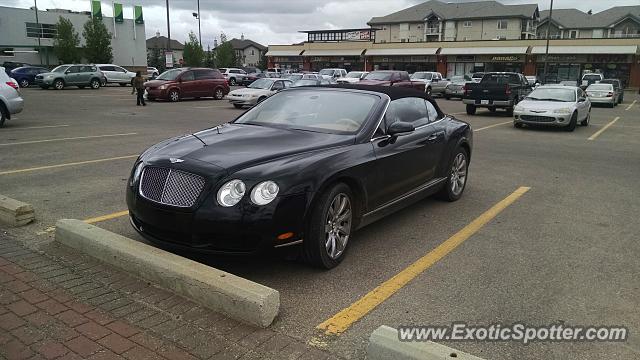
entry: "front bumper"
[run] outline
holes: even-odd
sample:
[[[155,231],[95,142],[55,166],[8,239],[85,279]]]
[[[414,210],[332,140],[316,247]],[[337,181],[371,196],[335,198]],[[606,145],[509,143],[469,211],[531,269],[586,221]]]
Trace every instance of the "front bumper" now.
[[[514,111],[514,123],[520,123],[532,125],[543,125],[561,127],[567,126],[569,125],[572,114],[558,114],[549,112],[541,113],[535,113],[527,110],[518,112]]]
[[[152,88],[146,88],[146,93],[148,98],[166,98],[167,96],[167,91],[166,89]]]
[[[511,100],[490,100],[468,99],[463,99],[463,103],[465,104],[469,104],[474,105],[477,107],[509,107],[513,106],[513,104]]]
[[[255,254],[267,249],[297,243],[302,239],[304,227],[304,216],[310,193],[279,196],[272,202],[264,206],[258,206],[251,203],[247,196],[233,207],[223,207],[217,204],[214,191],[205,189],[201,195],[205,200],[197,202],[194,209],[178,208],[160,204],[144,198],[138,194],[136,185],[127,187],[127,204],[129,209],[131,222],[135,230],[151,242],[174,248],[205,253],[233,254],[246,255]],[[278,240],[278,235],[290,232],[294,235],[285,240]]]
[[[235,105],[244,105],[249,106],[256,105],[259,98],[255,97],[249,98],[230,95],[227,95],[226,98],[229,102]]]
[[[453,89],[445,88],[444,93],[446,95],[452,97],[458,97],[462,98],[464,94],[464,90],[460,89]]]
[[[34,83],[39,86],[45,85],[47,86],[51,86],[53,82],[53,78],[49,79],[50,78],[35,78]]]

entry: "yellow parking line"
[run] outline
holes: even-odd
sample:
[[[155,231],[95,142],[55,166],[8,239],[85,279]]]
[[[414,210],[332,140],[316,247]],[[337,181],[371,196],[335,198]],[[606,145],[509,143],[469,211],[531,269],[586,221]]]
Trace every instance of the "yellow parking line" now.
[[[114,213],[96,217],[83,220],[86,224],[91,224],[112,219],[128,215],[129,214],[128,209],[124,211],[116,212]]]
[[[50,142],[74,140],[100,138],[111,137],[124,136],[137,135],[137,133],[122,133],[120,134],[114,134],[100,135],[88,136],[78,137],[60,138],[50,139],[30,141],[19,142],[7,143],[0,143],[0,146],[6,146],[19,145]]]
[[[42,170],[58,168],[72,166],[90,164],[109,161],[124,159],[136,158],[140,155],[126,155],[128,156],[123,156],[108,158],[99,159],[68,163],[37,167],[22,169],[11,170],[5,171],[0,171],[0,175],[6,175],[26,172],[30,172]]]
[[[594,140],[601,134],[611,126],[618,121],[620,117],[615,117],[612,121],[607,124],[601,129],[588,138],[588,140]]]
[[[38,129],[51,128],[67,127],[71,126],[66,124],[64,125],[58,125],[38,126],[25,127],[17,128],[12,128],[4,129],[3,132],[7,131],[16,130]]]
[[[506,208],[513,203],[529,190],[529,187],[521,187],[493,206],[440,245],[391,278],[380,285],[348,307],[342,310],[316,327],[317,329],[322,330],[328,335],[338,335],[344,332],[354,323],[363,317],[423,272],[452,251],[493,219]]]
[[[625,110],[627,111],[631,109],[635,104],[637,101],[638,100],[634,100]]]
[[[491,128],[496,127],[498,126],[508,124],[513,122],[511,121],[506,121],[508,122],[504,122],[491,125],[479,128],[480,129],[475,129],[474,132],[480,131]]]

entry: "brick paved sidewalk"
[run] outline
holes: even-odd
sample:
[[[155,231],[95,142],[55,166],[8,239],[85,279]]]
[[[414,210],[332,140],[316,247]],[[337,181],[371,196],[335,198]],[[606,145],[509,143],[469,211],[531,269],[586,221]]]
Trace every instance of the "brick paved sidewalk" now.
[[[24,247],[0,229],[0,359],[80,359],[129,359],[133,360],[162,359],[336,359],[330,354],[311,347],[298,340],[270,330],[261,329],[237,322],[200,306],[186,299],[96,261],[55,243],[47,245],[38,252]]]

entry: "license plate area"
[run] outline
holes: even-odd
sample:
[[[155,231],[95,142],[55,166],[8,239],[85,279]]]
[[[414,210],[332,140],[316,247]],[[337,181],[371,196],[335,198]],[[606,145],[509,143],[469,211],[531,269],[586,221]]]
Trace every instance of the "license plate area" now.
[[[481,100],[480,104],[481,103],[483,105],[489,104],[489,100]]]

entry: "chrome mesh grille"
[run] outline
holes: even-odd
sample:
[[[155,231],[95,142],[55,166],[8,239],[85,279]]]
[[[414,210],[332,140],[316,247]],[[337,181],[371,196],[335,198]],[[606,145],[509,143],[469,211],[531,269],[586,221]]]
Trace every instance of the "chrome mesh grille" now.
[[[547,122],[551,122],[555,121],[555,118],[553,117],[542,116],[528,115],[521,115],[520,118],[525,121]]]
[[[192,207],[204,187],[205,181],[203,177],[178,170],[158,167],[146,167],[143,171],[140,182],[140,194],[147,199],[163,204],[180,207]]]

